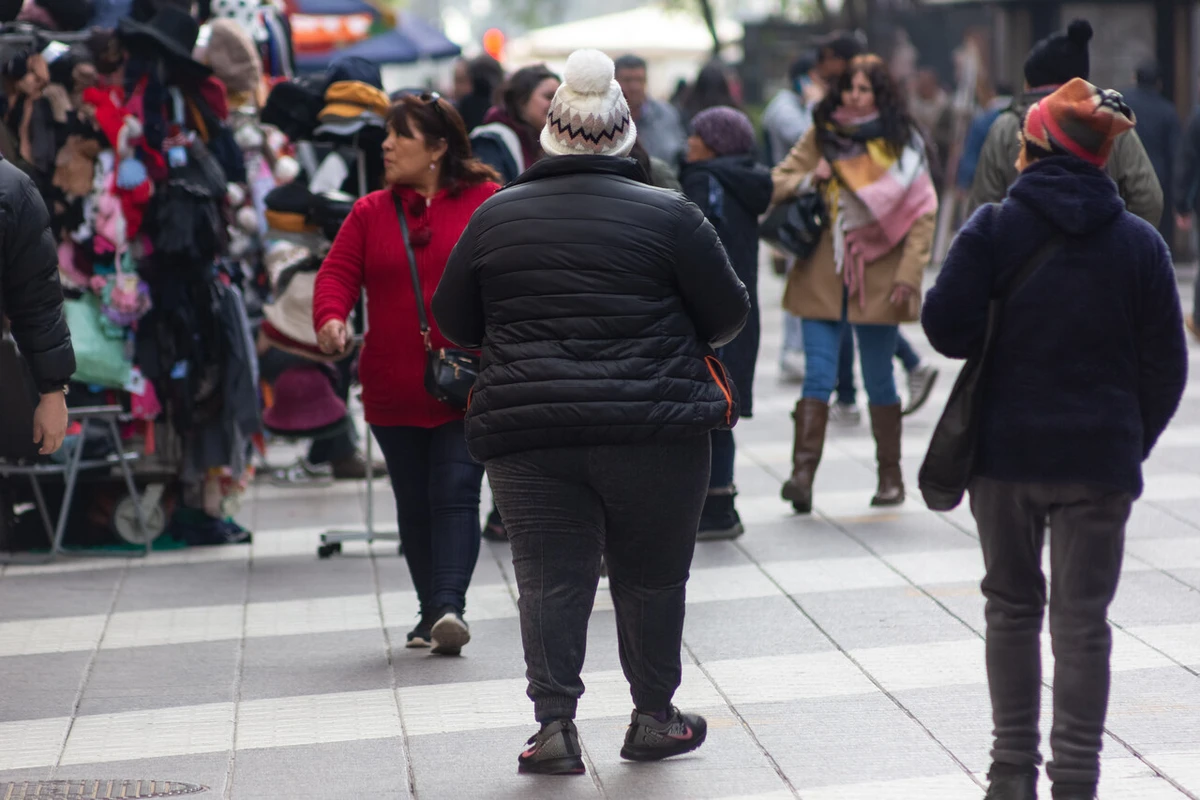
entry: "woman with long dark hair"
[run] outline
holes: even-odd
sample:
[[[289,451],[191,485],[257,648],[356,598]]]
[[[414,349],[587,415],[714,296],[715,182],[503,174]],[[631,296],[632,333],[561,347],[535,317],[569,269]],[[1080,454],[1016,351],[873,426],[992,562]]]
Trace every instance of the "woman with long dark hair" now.
[[[792,473],[781,494],[801,513],[811,512],[813,479],[822,454],[830,400],[836,381],[839,345],[846,325],[851,325],[857,341],[877,452],[878,486],[872,506],[893,506],[904,502],[905,492],[900,463],[901,407],[892,369],[899,323],[918,320],[923,272],[929,261],[938,208],[925,146],[906,108],[905,100],[884,62],[875,54],[854,58],[836,88],[827,95],[814,112],[814,126],[774,170],[774,203],[788,202],[799,193],[821,192],[831,219],[813,256],[790,271],[785,292],[784,307],[802,318],[807,371],[802,398],[796,406]]]
[[[733,94],[725,64],[718,60],[712,60],[702,67],[692,85],[687,89],[682,98],[681,115],[686,126],[699,113],[710,108],[719,107],[731,107],[736,109],[740,107]]]
[[[477,158],[497,171],[506,185],[544,156],[538,139],[555,93],[561,84],[560,78],[543,63],[520,69],[510,77],[501,90],[500,104],[490,109],[484,118],[484,124],[472,132],[471,141]]]
[[[433,398],[425,389],[426,347],[419,321],[418,302],[428,307],[450,254],[475,210],[498,189],[493,170],[473,157],[463,120],[452,105],[435,94],[403,97],[391,108],[383,151],[387,188],[360,198],[341,227],[316,279],[312,315],[322,351],[331,354],[345,353],[350,339],[346,320],[365,287],[369,327],[359,362],[365,415],[385,457],[396,500],[401,542],[420,606],[420,622],[407,638],[408,647],[433,647],[436,654],[458,654],[471,637],[463,617],[466,591],[480,550],[479,504],[483,469],[467,452],[462,411]],[[399,215],[403,213],[422,291],[416,294]],[[432,323],[429,344],[435,349],[452,346]]]

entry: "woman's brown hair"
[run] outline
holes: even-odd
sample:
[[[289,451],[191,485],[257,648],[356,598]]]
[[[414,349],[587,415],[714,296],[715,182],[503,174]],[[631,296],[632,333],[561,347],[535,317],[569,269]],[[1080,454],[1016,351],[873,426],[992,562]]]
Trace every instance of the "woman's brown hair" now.
[[[429,148],[439,140],[446,142],[447,148],[443,161],[442,177],[443,187],[455,193],[465,188],[489,182],[500,182],[497,172],[473,156],[470,142],[463,120],[454,106],[434,92],[418,95],[406,95],[393,104],[388,116],[388,127],[398,135],[407,138],[415,138],[413,131],[414,124],[424,137]]]
[[[907,101],[886,63],[877,55],[867,54],[854,57],[836,85],[832,87],[814,112],[814,121],[822,130],[832,118],[833,113],[842,105],[842,92],[850,90],[854,75],[862,73],[871,85],[885,141],[893,156],[898,156],[911,142],[917,127],[907,109]]]

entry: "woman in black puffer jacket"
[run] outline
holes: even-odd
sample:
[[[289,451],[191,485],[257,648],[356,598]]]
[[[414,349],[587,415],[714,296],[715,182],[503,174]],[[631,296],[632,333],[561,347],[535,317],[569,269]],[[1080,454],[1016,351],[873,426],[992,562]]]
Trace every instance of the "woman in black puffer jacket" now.
[[[680,654],[685,589],[710,472],[709,432],[736,421],[735,395],[713,350],[736,337],[749,313],[748,295],[702,211],[678,193],[651,188],[637,162],[626,157],[638,135],[608,58],[594,50],[573,53],[540,139],[548,155],[478,210],[454,250],[432,305],[441,332],[464,347],[482,347],[482,368],[466,418],[471,453],[484,463],[512,545],[531,698],[541,729],[518,759],[522,772],[581,773],[584,767],[573,717],[583,687],[580,674],[602,555],[607,561],[624,665],[636,706],[622,754],[629,759],[654,760],[694,750],[705,740],[705,720],[670,705],[681,676]]]

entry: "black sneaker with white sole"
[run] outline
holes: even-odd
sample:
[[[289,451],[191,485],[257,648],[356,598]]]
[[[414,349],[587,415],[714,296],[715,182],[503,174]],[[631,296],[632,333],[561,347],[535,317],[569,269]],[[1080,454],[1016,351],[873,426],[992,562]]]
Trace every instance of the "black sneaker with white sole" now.
[[[432,653],[439,655],[459,655],[462,649],[470,640],[470,633],[469,628],[462,615],[457,609],[447,606],[438,615],[431,629]]]
[[[687,753],[696,750],[704,743],[707,733],[707,722],[702,716],[683,713],[671,706],[669,718],[662,723],[653,715],[634,711],[626,735],[625,742],[620,754],[622,758],[634,761],[655,761]]]
[[[545,724],[537,734],[528,740],[526,749],[518,757],[518,769],[520,773],[547,775],[581,775],[586,773],[578,732],[573,721],[569,719],[560,719]]]
[[[433,623],[429,618],[423,616],[415,628],[407,634],[406,648],[429,648],[432,644],[432,631]]]

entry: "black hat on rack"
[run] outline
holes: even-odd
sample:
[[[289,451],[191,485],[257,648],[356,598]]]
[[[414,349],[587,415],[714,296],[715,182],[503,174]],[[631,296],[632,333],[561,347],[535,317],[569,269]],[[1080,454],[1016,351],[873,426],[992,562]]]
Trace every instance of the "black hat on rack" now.
[[[295,141],[309,140],[318,124],[318,116],[324,106],[324,76],[301,76],[292,80],[279,83],[274,86],[260,115],[261,122],[276,127],[289,138]]]
[[[148,48],[169,60],[175,65],[198,77],[206,77],[212,74],[212,69],[195,60],[192,55],[199,32],[199,25],[190,13],[173,5],[165,4],[160,6],[149,22],[141,22],[129,17],[121,19],[118,26],[118,35],[129,50],[138,47]]]
[[[38,0],[38,5],[49,14],[57,24],[60,31],[81,31],[87,28],[92,16],[92,4],[87,0]]]

